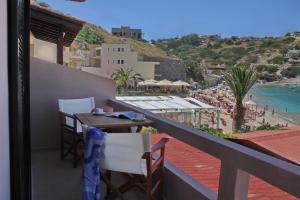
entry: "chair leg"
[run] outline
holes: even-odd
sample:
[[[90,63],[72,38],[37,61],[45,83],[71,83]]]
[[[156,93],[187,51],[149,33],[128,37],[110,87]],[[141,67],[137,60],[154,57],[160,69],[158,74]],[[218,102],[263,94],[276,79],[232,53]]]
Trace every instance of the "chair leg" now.
[[[65,131],[61,130],[61,134],[60,149],[60,153],[61,155],[60,154],[61,160],[64,160],[64,132]]]
[[[111,181],[111,171],[107,170],[106,172],[106,176],[109,182]],[[106,194],[108,197],[111,192],[111,188],[107,186],[106,189]]]
[[[101,180],[105,183],[107,188],[107,192],[105,198],[104,198],[105,200],[116,199],[117,197],[121,199],[122,200],[124,200],[124,198],[122,194],[118,188],[114,186],[111,182],[111,171],[108,170],[106,173],[100,174],[101,178]]]
[[[146,194],[147,195],[146,198],[147,200],[151,200],[152,198],[152,177],[147,177],[147,181]]]
[[[164,167],[163,165],[159,166],[161,167],[160,172],[160,183],[158,189],[158,198],[159,200],[163,200],[164,199],[163,194],[163,190],[164,184],[163,179],[164,181]]]
[[[77,137],[74,133],[73,140],[74,155],[73,160],[73,167],[76,168],[77,168],[78,158],[78,144]]]

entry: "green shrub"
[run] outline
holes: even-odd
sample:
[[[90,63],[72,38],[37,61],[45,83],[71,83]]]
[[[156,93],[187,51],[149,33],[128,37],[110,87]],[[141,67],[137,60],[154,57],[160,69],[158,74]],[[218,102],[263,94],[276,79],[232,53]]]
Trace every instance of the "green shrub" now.
[[[99,44],[99,45],[103,42],[103,38],[95,31],[91,28],[86,26],[84,26],[78,34],[76,38],[76,40],[80,42],[84,42],[90,44]]]
[[[293,37],[285,37],[282,41],[286,43],[291,43],[295,41],[295,38]]]
[[[158,133],[158,130],[156,128],[150,127],[143,127],[141,131],[141,133]]]
[[[289,68],[285,69],[281,72],[282,76],[289,78],[293,78],[300,75],[300,67],[298,66],[293,66],[291,67],[287,67]]]
[[[282,64],[288,61],[288,58],[286,58],[282,56],[277,56],[272,59],[268,60],[268,63],[278,64]]]
[[[255,129],[258,130],[279,130],[283,128],[279,125],[275,125],[273,126],[269,124],[266,124],[264,125],[259,126]]]
[[[252,55],[254,56],[250,56],[246,58],[246,62],[251,63],[257,63],[257,62],[259,58],[257,55]]]
[[[228,138],[232,138],[232,135],[223,133],[220,132],[215,129],[211,128],[207,126],[202,126],[199,130],[210,134],[221,138],[226,138],[224,139]]]

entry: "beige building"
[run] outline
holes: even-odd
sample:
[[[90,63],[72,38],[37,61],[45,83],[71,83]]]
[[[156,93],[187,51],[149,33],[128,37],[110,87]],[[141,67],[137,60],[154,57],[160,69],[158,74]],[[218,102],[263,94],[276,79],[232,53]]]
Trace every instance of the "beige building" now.
[[[132,69],[135,73],[139,73],[146,80],[155,78],[155,65],[159,64],[159,62],[144,62],[138,60],[138,53],[131,51],[129,44],[109,44],[103,43],[101,50],[101,67],[97,69],[98,68],[85,67],[81,70],[96,74],[101,76],[110,77],[116,70],[121,68],[126,69]]]
[[[87,44],[78,43],[77,41],[74,41],[71,46],[70,51],[70,62],[68,66],[75,68],[88,67],[92,67],[99,68],[101,64],[101,48],[99,43],[99,45]]]
[[[139,40],[143,39],[142,36],[143,34],[141,29],[133,29],[127,26],[121,26],[121,28],[112,28],[112,35],[119,37],[130,38]]]

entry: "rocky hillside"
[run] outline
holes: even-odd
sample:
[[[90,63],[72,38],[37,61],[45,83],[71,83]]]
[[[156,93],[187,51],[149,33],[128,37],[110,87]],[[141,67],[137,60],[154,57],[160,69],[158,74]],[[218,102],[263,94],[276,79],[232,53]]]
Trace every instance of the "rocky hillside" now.
[[[181,37],[166,39],[147,41],[139,41],[131,39],[120,38],[112,35],[101,27],[90,24],[86,24],[76,38],[77,41],[93,44],[110,43],[128,43],[133,51],[135,51],[144,56],[149,57],[181,60],[184,63],[188,77],[192,78],[196,81],[202,81],[208,78],[204,73],[204,69],[210,65],[222,65],[229,67],[242,62],[256,65],[259,72],[263,74],[263,78],[270,80],[278,77],[283,70],[289,67],[296,67],[300,66],[300,32],[289,33],[281,37],[266,37],[262,38],[248,37],[238,37],[234,36],[229,38],[222,38],[217,35],[200,36],[196,34],[192,34]],[[295,68],[290,71],[295,71]]]
[[[299,62],[294,62],[296,59],[290,59],[288,55],[290,51],[300,49],[300,32],[289,33],[281,37],[266,37],[262,38],[248,37],[240,37],[222,38],[218,35],[200,36],[196,34],[191,34],[186,36],[160,40],[152,41],[153,44],[167,52],[168,56],[176,56],[183,60],[187,67],[188,76],[189,75],[196,80],[199,75],[199,71],[203,71],[204,68],[209,65],[222,65],[229,67],[242,62],[257,65],[263,70],[267,72],[271,71],[275,74],[278,70],[274,70],[274,67],[279,70],[292,66],[299,66]]]
[[[97,41],[97,44],[106,43],[128,43],[133,51],[135,51],[141,54],[142,55],[154,57],[168,58],[166,51],[163,50],[155,46],[146,41],[139,41],[131,39],[126,38],[120,38],[112,35],[100,26],[96,26],[91,24],[86,24],[78,35],[77,40],[82,41],[84,37],[85,38],[87,43],[93,43],[93,41]],[[99,39],[90,40],[87,39],[91,37],[91,33],[93,35],[98,35]]]

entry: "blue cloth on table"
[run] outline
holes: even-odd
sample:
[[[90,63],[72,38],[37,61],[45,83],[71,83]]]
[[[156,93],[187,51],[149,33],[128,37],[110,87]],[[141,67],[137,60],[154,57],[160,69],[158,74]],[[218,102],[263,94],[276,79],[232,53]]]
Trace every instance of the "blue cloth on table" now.
[[[101,147],[102,147],[104,143],[105,133],[98,129],[93,127],[89,127],[87,132],[84,151],[84,160],[83,183],[83,200],[100,200],[100,168],[99,170],[100,155]]]
[[[105,114],[105,116],[113,117],[122,118],[128,119],[134,121],[141,121],[145,120],[145,116],[143,114],[137,113],[133,111],[126,111],[122,112],[114,112]]]

